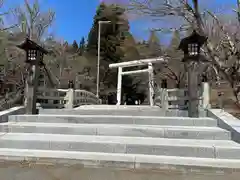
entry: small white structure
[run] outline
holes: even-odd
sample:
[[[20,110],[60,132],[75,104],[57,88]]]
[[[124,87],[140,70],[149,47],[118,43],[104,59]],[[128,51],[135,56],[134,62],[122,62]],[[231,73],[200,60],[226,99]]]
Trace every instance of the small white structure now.
[[[117,105],[120,105],[121,103],[121,99],[122,81],[122,76],[125,75],[135,74],[148,72],[149,74],[149,94],[150,106],[153,106],[154,104],[153,100],[154,90],[153,91],[154,81],[153,68],[152,64],[162,62],[160,63],[166,62],[162,57],[158,57],[158,58],[147,59],[131,61],[119,63],[110,64],[109,67],[110,68],[118,68],[118,74],[117,93]],[[124,66],[125,67],[141,66],[144,65],[148,65],[148,67],[147,69],[131,71],[123,71]]]
[[[211,108],[210,99],[210,88],[209,83],[205,82],[203,82],[202,85],[202,104],[201,104],[204,109],[208,109]]]

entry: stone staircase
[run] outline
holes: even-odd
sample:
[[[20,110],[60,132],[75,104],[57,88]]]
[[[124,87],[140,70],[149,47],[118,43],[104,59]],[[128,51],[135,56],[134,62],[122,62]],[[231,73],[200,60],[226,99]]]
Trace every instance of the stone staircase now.
[[[145,179],[153,180],[157,179],[170,180],[176,179],[185,180],[196,179],[201,180],[206,179],[210,180],[225,179],[237,180],[240,173],[240,145],[231,140],[231,133],[218,127],[217,126],[217,120],[209,118],[165,117],[161,117],[163,112],[157,107],[133,106],[135,107],[99,106],[84,106],[78,109],[68,110],[53,110],[49,109],[45,110],[41,110],[39,115],[17,115],[9,116],[9,122],[0,124],[1,135],[0,140],[0,159],[8,162],[12,161],[17,162],[24,160],[25,168],[27,167],[29,174],[18,169],[19,176],[24,177],[26,180],[31,179],[32,175],[37,178],[38,174],[43,180],[54,179],[78,179],[75,177],[82,177],[82,179],[115,179],[119,180],[126,179]],[[0,167],[0,173],[7,174],[4,180],[10,180],[14,173]],[[47,166],[47,170],[43,170],[43,164]],[[9,165],[16,170],[16,165]],[[35,164],[32,169],[30,164]]]

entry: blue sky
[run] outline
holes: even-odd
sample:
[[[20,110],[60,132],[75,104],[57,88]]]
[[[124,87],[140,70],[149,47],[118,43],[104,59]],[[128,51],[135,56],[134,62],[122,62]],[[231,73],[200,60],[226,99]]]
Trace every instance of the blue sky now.
[[[70,44],[73,40],[77,40],[79,42],[82,36],[87,37],[89,31],[92,25],[93,21],[93,16],[95,15],[96,9],[101,0],[67,0],[69,1],[63,0],[39,0],[40,4],[43,9],[47,9],[49,8],[53,9],[56,13],[56,19],[52,28],[52,32],[58,37],[68,41]],[[214,11],[219,11],[223,12],[227,9],[231,11],[232,7],[236,4],[236,0],[200,0],[204,7],[206,7],[209,9],[214,9]],[[137,39],[146,39],[148,36],[148,28],[152,26],[153,23],[149,22],[147,23],[140,20],[135,20],[130,23],[131,31],[136,38]],[[23,0],[5,0],[5,8],[11,8],[21,4],[23,4]],[[154,23],[155,26],[162,26],[164,22]],[[161,37],[161,41],[165,41],[167,36]],[[117,0],[120,2],[122,0]]]

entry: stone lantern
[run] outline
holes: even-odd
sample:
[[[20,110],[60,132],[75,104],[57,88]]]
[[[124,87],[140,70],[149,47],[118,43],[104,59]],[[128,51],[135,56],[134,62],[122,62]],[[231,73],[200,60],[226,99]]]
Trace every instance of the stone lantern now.
[[[45,49],[33,41],[29,40],[31,39],[26,38],[24,42],[19,45],[16,46],[26,52],[26,58],[25,63],[29,64],[28,73],[25,91],[25,99],[26,113],[29,114],[37,114],[36,104],[37,100],[37,96],[36,92],[37,92],[40,70],[40,66],[44,65],[43,64],[43,60],[44,54],[45,54],[49,53]]]
[[[197,66],[199,62],[202,58],[200,53],[201,48],[206,41],[207,41],[207,37],[203,36],[202,36],[195,31],[197,30],[194,30],[192,34],[189,36],[181,40],[179,47],[179,49],[183,51],[184,55],[183,62],[187,64],[186,65],[188,73],[188,98],[189,96],[188,103],[188,115],[191,117],[198,117],[199,115],[198,110],[199,106],[198,88],[198,84],[199,70]]]
[[[184,52],[184,56],[183,61],[199,61],[200,59],[200,50],[203,44],[206,42],[207,38],[207,37],[199,35],[195,30],[194,30],[192,34],[189,36],[181,40],[179,47],[179,49],[183,51]]]

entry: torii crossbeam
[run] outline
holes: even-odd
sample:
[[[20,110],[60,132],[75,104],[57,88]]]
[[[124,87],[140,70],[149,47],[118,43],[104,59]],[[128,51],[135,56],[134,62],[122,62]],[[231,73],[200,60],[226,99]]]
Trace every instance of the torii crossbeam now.
[[[152,106],[154,105],[153,94],[154,94],[153,85],[154,79],[153,68],[152,64],[155,63],[166,63],[166,60],[163,59],[165,58],[159,57],[158,58],[146,59],[132,61],[117,63],[111,64],[110,63],[109,68],[118,68],[118,74],[117,93],[117,105],[120,105],[121,103],[121,99],[122,81],[122,76],[125,75],[135,74],[148,72],[149,76],[149,96],[150,106]],[[125,67],[141,66],[144,65],[148,65],[148,67],[147,69],[131,71],[123,71],[124,66]]]

